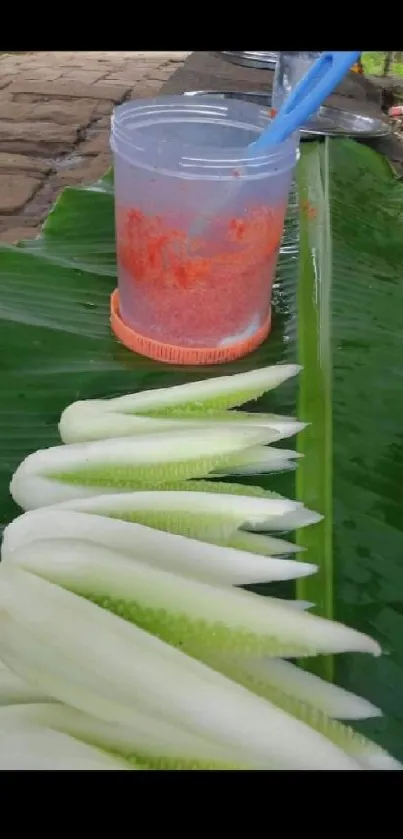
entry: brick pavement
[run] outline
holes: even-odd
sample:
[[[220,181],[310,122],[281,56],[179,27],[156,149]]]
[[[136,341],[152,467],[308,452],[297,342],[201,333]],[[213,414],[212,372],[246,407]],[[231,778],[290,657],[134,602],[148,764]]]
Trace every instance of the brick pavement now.
[[[11,242],[35,236],[60,190],[65,186],[92,182],[102,175],[110,164],[109,139],[109,119],[114,106],[128,99],[155,95],[190,53],[182,52],[38,52],[23,54],[0,54],[0,241]]]

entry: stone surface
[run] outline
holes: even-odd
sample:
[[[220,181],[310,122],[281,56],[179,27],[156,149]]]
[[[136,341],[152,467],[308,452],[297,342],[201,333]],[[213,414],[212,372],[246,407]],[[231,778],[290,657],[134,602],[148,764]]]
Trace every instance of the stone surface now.
[[[93,115],[96,105],[92,99],[83,99],[79,101],[68,101],[57,99],[52,99],[51,101],[34,103],[7,101],[0,99],[0,121],[16,121],[20,122],[31,121],[45,121],[55,123],[58,125],[68,125],[72,122],[81,125],[87,125]]]
[[[156,81],[147,80],[147,81],[142,80],[142,81],[131,88],[129,94],[128,98],[130,99],[145,98],[157,96],[159,94],[161,87],[161,83]]]
[[[7,214],[16,212],[26,205],[36,192],[40,184],[40,180],[29,175],[23,174],[12,174],[0,173],[0,213]]]
[[[6,88],[14,78],[14,76],[8,75],[10,76],[5,75],[1,75],[0,80],[0,90]]]
[[[76,124],[65,126],[50,122],[28,122],[0,121],[0,151],[35,154],[60,154],[67,151],[70,147],[76,143],[80,126]]]
[[[37,94],[35,95],[72,99],[76,98],[105,99],[118,103],[123,99],[130,89],[130,85],[94,84],[86,84],[74,81],[70,82],[66,80],[53,82],[55,83],[41,80],[33,81],[22,79],[9,84],[8,93],[13,97],[19,94]]]
[[[35,81],[40,80],[49,82],[59,80],[63,74],[60,68],[57,72],[48,68],[38,67],[37,69],[31,70],[28,69],[26,72],[26,81]]]
[[[40,227],[24,227],[11,227],[2,231],[0,229],[0,241],[11,244],[14,244],[23,240],[28,239],[33,239],[38,235],[40,231]]]
[[[45,220],[50,208],[52,207],[58,195],[60,188],[56,175],[44,181],[31,200],[24,206],[20,212],[20,217],[17,221],[32,226],[42,223]]]
[[[110,131],[111,121],[111,117],[110,115],[104,116],[100,118],[97,118],[96,122],[93,123],[93,128],[89,130],[100,131]]]
[[[186,58],[189,53],[112,51],[106,52],[43,51],[43,52],[0,54],[0,202],[0,240],[12,242],[35,235],[62,188],[97,181],[111,165],[109,145],[110,117],[115,105],[127,99],[158,95],[162,83]]]
[[[84,155],[96,155],[109,152],[109,131],[105,129],[99,131],[96,135],[85,141],[80,146],[80,152]]]
[[[24,155],[5,152],[0,152],[0,172],[11,173],[21,171],[29,173],[34,173],[44,175],[50,172],[53,166],[48,162],[37,158],[35,158]]]
[[[84,183],[89,183],[94,182],[100,179],[110,167],[112,162],[112,157],[110,153],[108,154],[101,154],[90,159],[83,158],[79,161],[79,165],[73,167],[60,170],[57,174],[57,182],[62,189],[65,186],[75,186]]]

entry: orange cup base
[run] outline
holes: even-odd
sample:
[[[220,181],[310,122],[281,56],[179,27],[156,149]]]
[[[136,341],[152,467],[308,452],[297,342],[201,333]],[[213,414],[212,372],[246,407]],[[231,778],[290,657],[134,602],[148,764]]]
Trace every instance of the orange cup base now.
[[[110,318],[112,331],[117,339],[129,350],[155,360],[174,365],[210,365],[226,363],[242,357],[252,352],[266,339],[271,329],[271,309],[266,323],[250,338],[225,346],[212,348],[182,347],[168,344],[157,341],[140,334],[123,322],[120,313],[118,288],[111,294],[110,307]]]

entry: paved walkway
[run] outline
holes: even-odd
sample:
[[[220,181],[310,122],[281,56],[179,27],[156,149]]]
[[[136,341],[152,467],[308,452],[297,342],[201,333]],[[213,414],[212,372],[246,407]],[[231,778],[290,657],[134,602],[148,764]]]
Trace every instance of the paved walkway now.
[[[182,52],[110,52],[41,52],[0,55],[0,241],[12,242],[35,236],[60,190],[65,186],[92,182],[102,175],[110,164],[109,139],[109,119],[114,106],[126,99],[157,95],[162,85],[190,53]]]

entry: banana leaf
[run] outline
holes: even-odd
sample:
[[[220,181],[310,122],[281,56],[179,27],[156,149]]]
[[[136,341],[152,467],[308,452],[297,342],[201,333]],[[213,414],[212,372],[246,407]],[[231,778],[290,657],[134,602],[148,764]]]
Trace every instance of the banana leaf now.
[[[399,279],[403,257],[403,191],[385,160],[369,148],[344,139],[320,143],[304,144],[297,179],[299,188],[292,191],[274,295],[274,328],[268,341],[252,355],[225,367],[225,371],[235,372],[282,361],[297,360],[305,366],[298,383],[288,383],[259,402],[259,410],[294,413],[311,424],[297,443],[305,456],[294,473],[261,479],[262,485],[297,497],[326,516],[323,522],[297,534],[297,540],[307,547],[310,561],[320,564],[320,574],[298,583],[298,595],[314,602],[319,613],[335,617],[375,636],[386,653],[378,660],[352,655],[320,660],[321,673],[373,701],[384,710],[385,718],[361,724],[362,730],[403,760],[403,526],[399,512],[399,480],[403,472],[403,436],[399,414],[403,377],[400,364],[400,321],[403,310],[403,286]],[[92,187],[65,190],[50,214],[39,240],[0,247],[0,359],[1,381],[0,426],[0,522],[4,525],[18,512],[8,494],[11,473],[26,453],[58,443],[57,424],[62,409],[73,400],[171,385],[224,372],[222,368],[179,368],[163,366],[128,352],[114,340],[109,329],[109,296],[116,283],[112,176],[108,175]]]

